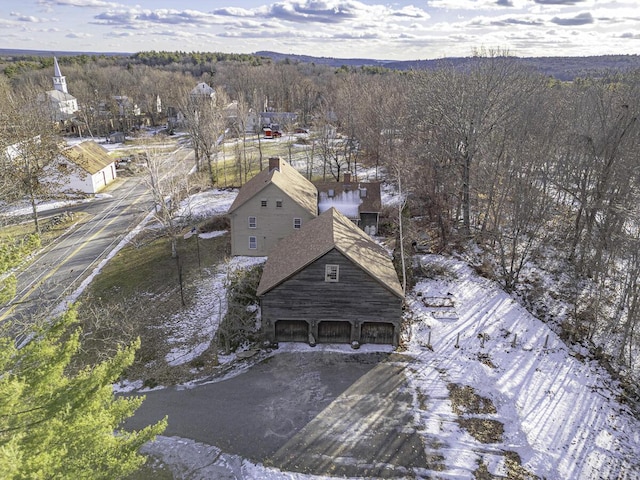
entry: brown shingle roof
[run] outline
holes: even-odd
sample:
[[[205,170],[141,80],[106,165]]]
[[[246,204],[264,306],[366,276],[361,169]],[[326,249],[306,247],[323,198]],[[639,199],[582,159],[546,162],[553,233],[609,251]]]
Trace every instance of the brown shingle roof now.
[[[317,191],[315,186],[295,169],[286,162],[280,160],[278,169],[271,170],[267,167],[243,185],[235,200],[230,207],[228,213],[232,213],[237,208],[256,196],[261,190],[271,183],[275,185],[293,200],[307,210],[313,215],[317,215]]]
[[[98,172],[114,162],[109,156],[107,150],[93,141],[86,141],[64,150],[60,153],[67,159],[92,175]]]
[[[316,218],[308,222],[298,231],[281,240],[271,252],[265,265],[256,295],[263,295],[323,255],[335,248],[393,293],[400,297],[404,296],[398,277],[388,253],[346,217],[335,209],[331,208]]]

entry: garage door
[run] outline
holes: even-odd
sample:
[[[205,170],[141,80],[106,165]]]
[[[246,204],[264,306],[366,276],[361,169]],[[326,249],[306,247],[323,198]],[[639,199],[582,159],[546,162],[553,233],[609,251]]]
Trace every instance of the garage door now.
[[[275,328],[276,330],[276,341],[281,342],[308,342],[309,338],[309,326],[306,321],[290,320],[281,320],[276,322]]]
[[[351,335],[351,325],[349,322],[341,321],[323,321],[318,324],[318,343],[350,343]]]
[[[386,344],[393,344],[394,325],[390,323],[364,322],[361,329],[361,343]]]

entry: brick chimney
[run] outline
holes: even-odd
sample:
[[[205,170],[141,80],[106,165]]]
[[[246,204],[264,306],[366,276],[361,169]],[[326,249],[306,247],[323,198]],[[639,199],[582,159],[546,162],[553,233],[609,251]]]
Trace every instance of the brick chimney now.
[[[269,172],[276,170],[280,171],[280,158],[278,157],[270,157],[269,160]]]
[[[344,183],[345,185],[349,185],[351,182],[351,172],[345,172],[344,175]]]

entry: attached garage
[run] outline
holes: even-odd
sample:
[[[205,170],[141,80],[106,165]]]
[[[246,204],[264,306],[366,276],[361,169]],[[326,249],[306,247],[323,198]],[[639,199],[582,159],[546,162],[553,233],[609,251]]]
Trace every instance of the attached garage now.
[[[361,343],[384,344],[394,344],[394,331],[395,327],[392,323],[380,322],[363,322],[361,329]]]
[[[344,321],[321,321],[318,325],[318,343],[350,343],[351,337],[351,323]]]
[[[307,342],[309,339],[309,326],[307,322],[302,320],[280,320],[275,323],[276,341],[281,342]]]
[[[261,303],[262,325],[265,342],[284,341],[311,341],[317,343],[373,343],[398,345],[404,295],[389,253],[346,217],[333,208],[303,225],[301,229],[284,238],[270,251],[257,291]],[[307,324],[283,321],[303,319]]]

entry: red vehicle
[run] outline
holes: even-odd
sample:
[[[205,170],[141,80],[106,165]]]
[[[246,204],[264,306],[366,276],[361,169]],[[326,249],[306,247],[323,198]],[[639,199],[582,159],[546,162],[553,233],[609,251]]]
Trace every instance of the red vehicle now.
[[[272,128],[265,128],[263,129],[265,138],[278,138],[282,136],[282,134],[280,131],[271,129]]]

